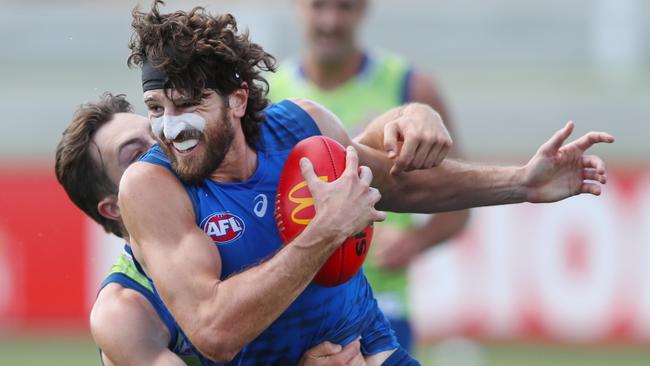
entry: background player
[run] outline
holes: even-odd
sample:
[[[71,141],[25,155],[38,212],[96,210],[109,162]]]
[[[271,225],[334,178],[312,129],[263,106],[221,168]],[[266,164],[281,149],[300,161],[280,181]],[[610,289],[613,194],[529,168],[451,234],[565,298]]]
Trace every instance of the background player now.
[[[132,107],[123,96],[106,93],[98,101],[81,106],[63,135],[57,149],[55,168],[57,178],[75,204],[109,232],[123,238],[128,239],[117,205],[118,183],[125,169],[151,147],[155,142],[147,119],[132,113]],[[100,350],[102,362],[106,365],[150,365],[154,366],[191,365],[200,365],[200,357],[193,353],[174,323],[163,309],[163,305],[155,294],[148,279],[142,274],[133,261],[128,243],[101,287],[92,309],[90,319],[91,331]],[[363,359],[359,347],[359,342],[355,341],[344,347],[326,342],[306,352],[301,361],[302,366],[319,366],[343,364],[362,365]]]
[[[288,98],[302,97],[314,100],[322,104],[339,117],[351,135],[358,133],[380,112],[408,102],[419,102],[429,105],[439,112],[448,129],[453,133],[453,126],[442,99],[432,80],[423,73],[412,68],[407,61],[396,55],[383,52],[363,50],[359,45],[358,34],[359,27],[365,16],[368,4],[366,0],[294,0],[295,10],[303,28],[304,49],[301,58],[284,61],[276,73],[269,74],[268,79],[271,86],[269,96],[271,100],[277,101]],[[382,310],[389,319],[400,344],[407,349],[411,348],[411,327],[407,319],[406,268],[410,261],[427,248],[448,239],[462,230],[468,220],[469,210],[460,210],[431,216],[424,225],[415,226],[409,214],[387,213],[386,221],[377,225],[370,254],[364,264],[364,271]],[[455,144],[449,156],[458,157],[458,139],[453,135]],[[402,169],[398,163],[396,171]]]

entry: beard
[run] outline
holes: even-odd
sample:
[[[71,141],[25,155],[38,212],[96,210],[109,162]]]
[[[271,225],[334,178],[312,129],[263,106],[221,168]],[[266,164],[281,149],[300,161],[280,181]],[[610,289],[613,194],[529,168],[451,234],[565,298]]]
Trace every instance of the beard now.
[[[210,176],[223,162],[232,144],[234,137],[234,130],[224,111],[221,117],[221,123],[215,124],[207,124],[205,130],[200,136],[199,143],[195,149],[202,145],[205,151],[201,154],[193,154],[183,157],[179,157],[175,154],[174,149],[170,143],[161,144],[170,160],[172,167],[175,172],[183,182],[193,184],[199,183]]]

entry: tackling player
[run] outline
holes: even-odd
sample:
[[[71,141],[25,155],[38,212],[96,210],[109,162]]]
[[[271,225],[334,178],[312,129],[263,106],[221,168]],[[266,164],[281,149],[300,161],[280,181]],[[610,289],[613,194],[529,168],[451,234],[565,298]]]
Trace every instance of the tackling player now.
[[[57,177],[73,202],[107,231],[128,240],[128,233],[123,226],[117,205],[118,183],[125,169],[149,149],[155,142],[147,119],[133,113],[131,106],[122,95],[106,93],[96,102],[85,104],[78,109],[57,147],[55,169]],[[148,280],[133,260],[129,245],[125,243],[125,250],[119,257],[101,286],[91,312],[90,321],[92,335],[100,349],[101,360],[104,365],[149,365],[154,366],[201,365],[201,357],[193,352],[176,327]],[[301,361],[302,366],[320,366],[344,364],[363,365],[363,359],[359,347],[359,342],[355,341],[344,348],[327,342],[306,352]]]
[[[551,202],[581,193],[600,194],[605,172],[601,158],[582,155],[593,143],[614,141],[606,133],[590,133],[563,147],[574,125],[568,124],[539,149],[524,167],[491,167],[446,160],[436,168],[395,175],[389,173],[393,165],[383,150],[385,124],[408,120],[402,130],[405,141],[397,159],[412,169],[427,168],[437,163],[442,146],[430,142],[431,133],[414,134],[408,129],[440,123],[438,114],[423,105],[410,105],[392,110],[376,120],[358,142],[351,142],[335,116],[316,103],[300,100],[283,102],[267,107],[260,69],[272,69],[273,60],[263,49],[238,32],[233,16],[211,16],[198,7],[189,12],[159,14],[157,1],[149,13],[134,12],[130,64],[141,67],[145,102],[158,144],[127,170],[120,184],[119,206],[135,253],[179,326],[201,353],[214,360],[244,364],[294,364],[307,346],[327,339],[344,344],[361,335],[362,349],[369,364],[416,364],[407,353],[397,345],[362,273],[337,288],[323,288],[309,283],[319,268],[343,239],[384,216],[372,207],[381,198],[371,184],[383,192],[379,207],[399,211],[433,212],[485,205],[521,202]],[[289,246],[281,247],[271,210],[256,210],[256,197],[274,198],[280,170],[288,152],[297,141],[317,133],[331,137],[348,147],[346,172],[333,183],[323,183],[315,175],[308,160],[302,160],[301,169],[313,197],[316,214],[308,227]],[[282,351],[269,352],[271,345]]]

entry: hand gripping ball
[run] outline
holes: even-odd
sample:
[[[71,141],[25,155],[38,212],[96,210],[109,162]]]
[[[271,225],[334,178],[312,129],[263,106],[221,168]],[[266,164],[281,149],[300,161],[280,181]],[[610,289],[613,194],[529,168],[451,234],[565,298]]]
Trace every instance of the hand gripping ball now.
[[[324,181],[331,182],[339,178],[345,168],[345,160],[346,152],[343,146],[334,140],[324,136],[312,136],[300,142],[293,148],[288,157],[280,177],[275,204],[275,212],[276,224],[284,244],[288,244],[301,233],[315,215],[312,197],[306,183],[301,174],[299,162],[302,157],[307,157],[311,162],[318,177]],[[314,278],[314,282],[320,285],[330,287],[339,285],[347,281],[355,275],[362,265],[369,248],[373,232],[372,224],[357,234],[347,238],[341,246],[336,249]]]

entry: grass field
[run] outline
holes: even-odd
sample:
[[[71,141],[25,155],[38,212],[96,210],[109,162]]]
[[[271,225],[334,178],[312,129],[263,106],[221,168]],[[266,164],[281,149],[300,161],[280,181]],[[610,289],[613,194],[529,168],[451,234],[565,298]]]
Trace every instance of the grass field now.
[[[530,344],[517,344],[481,346],[475,344],[451,345],[447,344],[442,346],[426,347],[421,348],[418,354],[423,366],[643,366],[650,365],[650,346],[629,346],[617,345],[576,347]],[[0,337],[0,366],[42,366],[46,365],[67,366],[98,365],[97,350],[91,340],[85,337],[69,336],[40,336]]]

